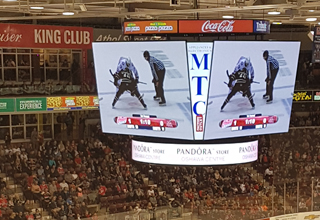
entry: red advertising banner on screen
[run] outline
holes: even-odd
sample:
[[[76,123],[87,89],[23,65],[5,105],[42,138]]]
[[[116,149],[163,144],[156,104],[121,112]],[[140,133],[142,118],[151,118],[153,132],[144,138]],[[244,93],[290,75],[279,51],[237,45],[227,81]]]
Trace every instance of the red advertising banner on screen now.
[[[12,24],[8,24],[2,23],[0,26],[0,47],[33,48],[58,48],[91,49],[92,45],[93,37],[93,28],[81,27],[54,26],[44,25],[34,25]]]
[[[253,31],[253,20],[179,20],[179,33],[252,33]]]
[[[158,21],[152,20],[154,21],[142,21],[124,22],[123,26],[123,30],[124,34],[131,34],[129,35],[138,34],[166,34],[170,33],[172,34],[177,33],[178,29],[177,27],[178,21],[176,20],[162,21]]]

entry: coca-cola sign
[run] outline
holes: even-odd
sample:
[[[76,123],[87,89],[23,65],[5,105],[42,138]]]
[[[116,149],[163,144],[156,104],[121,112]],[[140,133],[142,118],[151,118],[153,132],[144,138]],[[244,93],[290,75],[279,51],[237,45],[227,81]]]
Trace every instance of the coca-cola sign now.
[[[93,35],[93,28],[77,27],[56,26],[40,25],[32,25],[12,24],[8,24],[2,23],[0,26],[0,47],[31,48],[71,48],[90,49],[92,41]]]
[[[252,33],[253,31],[253,20],[179,20],[179,33],[191,33],[189,34],[196,33]]]
[[[202,26],[202,32],[233,32],[233,24],[236,22],[233,20],[225,20],[221,22],[219,22],[211,23],[210,20],[207,20]]]

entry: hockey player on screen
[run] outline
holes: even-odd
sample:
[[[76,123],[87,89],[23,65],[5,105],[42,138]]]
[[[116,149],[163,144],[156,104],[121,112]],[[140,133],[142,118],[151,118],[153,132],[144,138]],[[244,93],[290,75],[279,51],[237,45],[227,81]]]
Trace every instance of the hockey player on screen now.
[[[233,74],[239,71],[244,69],[244,68],[250,73],[250,77],[251,83],[253,82],[254,78],[254,69],[252,63],[250,62],[250,58],[247,58],[243,56],[241,56],[235,67],[235,68],[232,74]]]
[[[245,68],[243,68],[243,69],[233,73],[229,76],[229,81],[228,86],[230,90],[228,95],[221,107],[221,111],[223,111],[223,109],[233,96],[238,92],[242,92],[243,96],[247,96],[252,107],[253,110],[255,106],[253,99],[253,96],[251,92],[251,84],[253,81],[252,77],[250,80],[248,72],[249,71]]]
[[[131,58],[120,58],[120,60],[117,67],[117,72],[113,75],[114,79],[114,84],[118,89],[112,104],[112,107],[114,107],[116,103],[119,99],[122,94],[126,91],[130,92],[132,96],[136,96],[137,97],[144,108],[147,109],[147,106],[138,90],[138,86],[137,85],[139,81],[139,76],[137,71],[130,59]]]

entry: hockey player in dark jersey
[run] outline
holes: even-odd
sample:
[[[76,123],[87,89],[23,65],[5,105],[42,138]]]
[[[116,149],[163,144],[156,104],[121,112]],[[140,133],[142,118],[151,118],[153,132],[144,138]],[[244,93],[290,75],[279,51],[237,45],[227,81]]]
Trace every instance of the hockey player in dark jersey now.
[[[254,109],[255,105],[253,99],[253,97],[251,91],[251,83],[253,82],[253,78],[249,79],[248,70],[245,68],[241,69],[243,70],[237,70],[239,71],[235,72],[229,76],[229,81],[228,86],[230,89],[230,91],[222,106],[221,107],[221,111],[223,111],[223,109],[233,96],[238,92],[242,92],[243,96],[249,97],[248,98],[253,109]]]
[[[129,65],[114,74],[114,84],[118,89],[112,104],[113,109],[116,103],[119,99],[122,94],[126,91],[130,91],[131,95],[137,97],[144,108],[147,109],[147,106],[144,101],[143,98],[138,90],[137,82],[138,83],[139,82],[139,78],[138,77],[134,78],[133,75],[132,71],[129,69]]]

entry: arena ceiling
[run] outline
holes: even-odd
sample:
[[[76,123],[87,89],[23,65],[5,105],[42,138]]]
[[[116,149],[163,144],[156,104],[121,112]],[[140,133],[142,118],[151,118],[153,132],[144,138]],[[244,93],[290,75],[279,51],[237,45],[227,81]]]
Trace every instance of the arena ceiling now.
[[[222,16],[232,16],[236,19],[265,19],[284,24],[291,24],[314,25],[320,23],[320,0],[223,0],[176,0],[179,5],[173,6],[169,5],[171,0],[0,0],[0,20],[4,22],[13,21],[28,21],[58,19],[58,20],[75,19],[90,20],[98,23],[101,22],[120,22],[125,20],[160,19],[222,19]],[[72,15],[63,15],[64,12],[70,12],[75,13]],[[308,18],[314,18],[313,21],[307,21]]]

